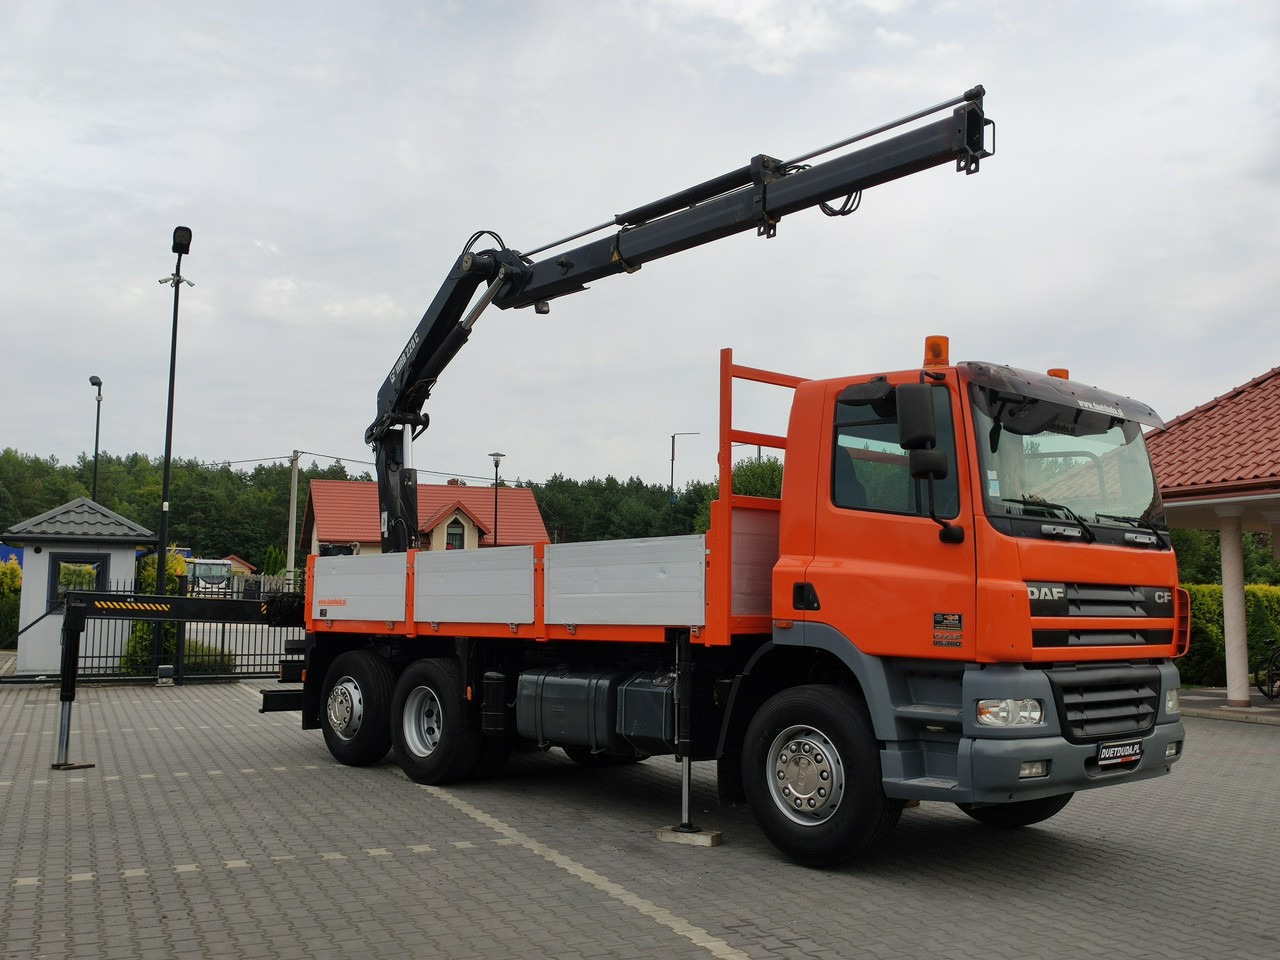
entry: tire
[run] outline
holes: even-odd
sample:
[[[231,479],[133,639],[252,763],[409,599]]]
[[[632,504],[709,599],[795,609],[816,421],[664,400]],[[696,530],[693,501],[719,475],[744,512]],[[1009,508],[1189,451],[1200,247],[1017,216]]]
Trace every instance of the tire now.
[[[767,701],[749,722],[744,742],[742,760],[744,793],[763,833],[779,850],[803,865],[818,867],[839,865],[866,854],[882,842],[900,817],[903,801],[887,798],[882,788],[879,749],[865,706],[845,689],[824,685],[807,685],[784,690]]]
[[[430,659],[416,662],[405,670],[396,686],[391,707],[391,734],[400,768],[415,783],[440,785],[467,778],[480,762],[485,740],[478,726],[468,714],[460,666],[456,660]]]
[[[1012,829],[1027,826],[1047,820],[1062,810],[1074,796],[1072,792],[1048,797],[995,804],[980,805],[961,803],[957,805],[960,810],[975,820],[987,826],[1002,829]]]
[[[322,691],[323,708],[321,722],[325,742],[332,756],[342,764],[350,766],[365,766],[377,763],[385,757],[391,746],[389,723],[394,675],[387,661],[371,651],[347,651],[336,658],[326,673]]]

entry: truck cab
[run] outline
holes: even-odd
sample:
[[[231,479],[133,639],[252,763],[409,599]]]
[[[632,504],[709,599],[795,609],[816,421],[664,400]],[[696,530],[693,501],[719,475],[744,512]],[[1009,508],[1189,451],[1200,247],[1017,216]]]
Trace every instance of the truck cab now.
[[[924,368],[797,385],[787,438],[787,457],[779,520],[779,557],[772,578],[774,648],[824,651],[855,676],[880,742],[886,794],[906,799],[962,798],[967,803],[998,803],[1064,794],[1116,777],[1138,778],[1163,774],[1180,753],[1183,734],[1177,711],[1177,673],[1170,659],[1186,651],[1188,603],[1176,583],[1176,567],[1142,430],[1163,423],[1146,405],[1065,379],[1064,371],[1040,374],[982,363],[947,364],[945,343],[932,339]]]

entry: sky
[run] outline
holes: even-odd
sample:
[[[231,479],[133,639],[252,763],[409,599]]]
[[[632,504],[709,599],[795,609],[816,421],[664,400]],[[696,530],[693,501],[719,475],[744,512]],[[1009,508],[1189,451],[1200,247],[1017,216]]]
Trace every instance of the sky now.
[[[789,159],[985,85],[997,150],[972,177],[942,166],[866,191],[857,213],[837,220],[808,209],[783,218],[772,240],[745,233],[602,280],[537,316],[530,310],[487,311],[427,402],[432,425],[413,447],[424,481],[493,475],[490,451],[504,452],[503,479],[627,477],[677,485],[715,478],[718,351],[732,346],[736,362],[813,379],[916,367],[926,334],[949,335],[952,359],[1071,370],[1072,378],[1146,401],[1168,420],[1280,364],[1280,6],[1272,0],[1136,0],[1129,2],[858,0],[521,0],[517,2],[70,2],[0,3],[0,447],[69,463],[93,450],[96,395],[88,377],[102,377],[101,450],[163,454],[173,300],[171,234],[177,224],[194,231],[180,298],[173,456],[251,468],[254,460],[341,460],[362,471],[378,388],[471,234],[492,229],[514,250],[531,250],[765,155]],[[737,397],[739,429],[785,430],[786,391],[758,387]]]

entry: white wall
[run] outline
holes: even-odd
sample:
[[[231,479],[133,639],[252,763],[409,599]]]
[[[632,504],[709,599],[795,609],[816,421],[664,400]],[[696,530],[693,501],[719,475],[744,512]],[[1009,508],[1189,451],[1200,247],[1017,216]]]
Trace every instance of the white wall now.
[[[103,554],[108,556],[108,580],[112,586],[122,585],[124,589],[131,589],[135,570],[135,552],[132,545],[96,544],[80,541],[34,544],[23,548],[23,579],[19,611],[19,629],[35,624],[19,636],[15,673],[22,675],[60,676],[62,613],[54,613],[35,623],[46,611],[49,585],[50,557],[56,553]],[[127,636],[127,627],[121,634]]]

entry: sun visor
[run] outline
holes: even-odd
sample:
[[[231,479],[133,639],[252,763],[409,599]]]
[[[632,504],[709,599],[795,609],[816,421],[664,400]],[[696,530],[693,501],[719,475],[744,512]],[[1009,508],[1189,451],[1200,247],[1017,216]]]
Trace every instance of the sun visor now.
[[[1161,429],[1166,426],[1163,420],[1149,405],[1098,388],[1044,374],[980,362],[962,362],[956,365],[962,378],[980,386],[1118,417]]]

